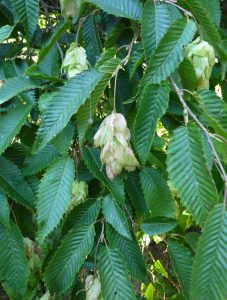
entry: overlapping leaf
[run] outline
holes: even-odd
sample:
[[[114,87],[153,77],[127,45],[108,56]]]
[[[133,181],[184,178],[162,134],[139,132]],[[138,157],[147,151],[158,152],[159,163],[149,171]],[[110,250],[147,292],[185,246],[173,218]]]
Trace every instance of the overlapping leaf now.
[[[110,54],[106,56],[105,61],[103,56],[101,56],[100,60],[102,60],[102,64],[98,67],[98,71],[99,71],[102,77],[100,81],[93,92],[92,92],[90,97],[86,100],[85,104],[80,107],[77,114],[77,126],[79,133],[80,144],[81,143],[82,143],[84,137],[87,130],[89,126],[89,120],[93,117],[97,107],[98,102],[103,94],[105,89],[113,74],[120,62],[120,60],[116,58],[113,58],[114,54],[114,53],[110,52]],[[98,63],[99,65],[99,60]]]
[[[199,92],[199,102],[201,105],[203,109],[211,124],[216,131],[218,133],[222,135],[226,138],[227,138],[227,107],[223,100],[219,97],[217,96],[215,92],[208,90],[203,90]]]
[[[27,183],[24,179],[21,172],[16,165],[2,156],[0,156],[0,185],[11,198],[23,205],[29,208],[34,208],[34,200],[32,191]]]
[[[0,248],[0,278],[3,282],[4,287],[10,297],[10,299],[19,300],[23,299],[26,291],[26,287],[28,276],[28,266],[23,245],[23,240],[21,235],[17,227],[12,222],[9,227],[4,225],[0,223],[0,241],[1,239]]]
[[[136,150],[141,162],[145,164],[149,154],[153,141],[156,129],[157,124],[160,118],[164,115],[166,111],[168,106],[169,96],[169,86],[164,82],[159,85],[156,84],[148,85],[142,97],[138,111],[136,116],[135,125],[134,137],[135,145]]]
[[[198,21],[201,27],[202,32],[204,37],[215,49],[220,58],[226,61],[227,59],[227,52],[220,35],[208,12],[203,4],[203,1],[199,0],[192,0],[188,1],[186,0],[182,0],[182,2],[186,4],[189,8],[194,16]],[[210,1],[213,2],[215,1]]]
[[[171,181],[179,193],[180,198],[183,203],[190,211],[196,222],[203,224],[209,212],[217,202],[217,193],[215,185],[207,167],[202,145],[201,134],[199,130],[195,125],[192,124],[187,127],[181,127],[176,130],[171,140],[169,145],[167,165],[168,170]]]
[[[39,10],[39,0],[11,0],[12,5],[16,15],[24,26],[25,29],[30,39],[32,37],[35,30],[38,22]]]
[[[3,224],[8,224],[9,222],[9,220],[10,212],[8,203],[7,198],[3,191],[0,190],[0,222],[5,223]]]
[[[4,27],[3,25],[0,29],[0,43],[1,43],[11,35],[12,31],[14,28],[14,26],[6,25]]]
[[[35,174],[39,172],[50,165],[51,162],[60,155],[56,148],[52,145],[51,144],[47,144],[41,151],[35,154],[31,154],[26,157],[23,166],[23,172],[25,176]]]
[[[119,178],[115,178],[115,179],[111,181],[109,180],[104,172],[102,172],[102,167],[100,159],[100,151],[96,149],[86,148],[84,148],[83,153],[83,157],[86,165],[95,177],[105,184],[105,185],[112,194],[118,201],[119,203],[123,204],[124,202],[124,190],[123,183]]]
[[[48,168],[44,176],[41,181],[39,188],[37,208],[39,228],[39,237],[43,239],[57,226],[67,209],[69,203],[71,199],[72,189],[72,185],[73,183],[75,170],[74,169],[74,163],[72,159],[66,157],[60,159]]]
[[[24,124],[27,117],[31,110],[32,106],[30,105],[22,105],[8,111],[6,114],[1,116],[0,121],[0,155],[7,148],[21,128]]]
[[[191,299],[195,300],[208,299],[218,300],[227,298],[227,263],[226,265],[227,258],[227,213],[223,205],[220,204],[215,207],[210,214],[203,229],[203,232],[199,240],[195,257],[195,261],[193,266],[192,277],[190,292]]]
[[[78,225],[91,224],[95,222],[98,216],[100,210],[101,204],[101,199],[96,200],[92,200],[90,199],[84,203],[80,204],[80,205],[75,207],[68,215],[64,224],[62,231],[63,234],[67,233],[73,226]]]
[[[150,216],[157,216],[174,217],[175,215],[173,198],[172,197],[168,186],[165,180],[159,171],[155,169],[146,167],[141,171],[140,175],[140,179],[143,191],[147,206],[150,211]]]
[[[130,239],[126,238],[119,234],[113,229],[109,226],[108,225],[107,236],[108,240],[111,248],[117,248],[126,262],[128,269],[132,277],[142,282],[146,282],[147,279],[146,268],[145,262],[137,241],[134,236],[132,239]]]
[[[177,222],[175,219],[164,217],[160,216],[162,217],[151,217],[147,220],[144,221],[140,226],[142,231],[152,236],[154,235],[163,234],[168,232],[175,228],[177,226]]]
[[[86,0],[86,2],[89,2],[94,4],[110,14],[121,17],[124,17],[137,20],[140,19],[142,11],[142,7],[140,1],[138,0]]]
[[[67,291],[72,285],[75,279],[76,272],[78,272],[86,257],[91,251],[94,242],[94,238],[95,234],[94,227],[90,225],[82,225],[80,226],[76,225],[66,236],[63,240],[60,246],[56,252],[53,258],[50,262],[46,271],[45,276],[45,283],[47,287],[51,293],[61,294]]]
[[[43,115],[42,123],[38,131],[37,136],[36,142],[34,146],[34,152],[39,151],[54,137],[65,127],[70,120],[71,116],[78,111],[79,107],[83,104],[97,84],[101,78],[101,74],[95,70],[91,69],[77,75],[66,83],[58,92],[54,98],[49,101],[48,110],[45,111]]]
[[[131,239],[131,235],[129,229],[127,221],[127,219],[124,212],[113,197],[110,194],[103,199],[103,203],[102,206],[104,215],[107,222],[112,225],[115,230],[121,235],[122,235],[127,238]]]
[[[173,21],[169,8],[168,4],[162,3],[154,3],[151,1],[147,1],[144,6],[142,17],[142,36],[145,52],[146,57],[149,62],[149,59],[153,53],[154,49],[155,49]]]
[[[129,278],[128,272],[125,264],[118,249],[114,249],[107,247],[102,247],[99,252],[98,257],[98,265],[103,297],[105,300],[120,299],[135,300],[136,298],[133,291],[130,283]]]
[[[9,79],[8,79],[0,89],[0,104],[1,104],[16,96],[18,94],[24,91],[32,89],[37,87],[39,86],[32,81],[24,77],[14,77]]]
[[[149,62],[143,78],[140,83],[141,89],[144,89],[148,84],[155,83],[159,83],[166,78],[171,75],[181,62],[184,59],[183,48],[186,45],[192,40],[196,32],[196,26],[195,22],[191,20],[187,20],[183,18],[175,21],[169,28],[163,37],[154,51]]]
[[[170,256],[174,270],[175,270],[178,280],[181,286],[181,288],[186,299],[189,299],[190,286],[190,282],[192,270],[193,258],[192,253],[183,245],[177,241],[171,240],[168,243],[168,252]]]

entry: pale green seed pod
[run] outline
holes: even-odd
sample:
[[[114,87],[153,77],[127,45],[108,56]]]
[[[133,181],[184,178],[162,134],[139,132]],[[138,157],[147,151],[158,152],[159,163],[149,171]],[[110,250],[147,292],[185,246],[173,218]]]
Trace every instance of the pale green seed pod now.
[[[101,147],[101,153],[100,157],[102,164],[106,164],[106,171],[108,178],[112,179],[123,171],[121,169],[125,169],[129,171],[134,171],[139,164],[131,148],[129,143],[130,137],[130,132],[127,126],[126,120],[122,114],[117,113],[113,113],[106,117],[101,124],[99,129],[94,137],[94,147]]]
[[[70,211],[76,206],[77,206],[82,203],[86,202],[86,201],[88,197],[88,186],[86,182],[82,181],[75,180],[73,184],[72,193],[72,198],[70,202],[68,207],[68,211]]]
[[[81,0],[60,0],[61,10],[64,17],[66,19],[71,18],[69,17],[73,18],[79,15],[79,12],[81,4]]]
[[[79,46],[74,42],[72,43],[71,43],[70,47],[66,52],[66,54],[64,60],[62,64],[62,68],[67,74],[68,78],[71,78],[75,76],[76,74],[80,73],[85,70],[88,69],[88,64],[86,52],[84,48]]]
[[[96,278],[92,275],[88,275],[85,280],[86,299],[87,300],[98,300],[101,292],[101,285],[99,280],[96,276]]]
[[[190,44],[185,48],[185,57],[190,60],[195,70],[195,71],[197,78],[197,83],[196,87],[198,90],[205,89],[209,89],[209,80],[211,75],[212,69],[215,63],[215,53],[213,47],[210,45],[205,41],[201,41],[200,38],[198,38]]]

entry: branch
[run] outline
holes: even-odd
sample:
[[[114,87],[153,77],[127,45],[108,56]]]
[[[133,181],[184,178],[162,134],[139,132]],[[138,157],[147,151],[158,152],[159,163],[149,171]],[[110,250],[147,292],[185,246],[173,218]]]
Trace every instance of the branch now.
[[[137,38],[137,36],[134,36],[129,46],[127,47],[129,48],[128,52],[126,56],[120,63],[117,68],[115,72],[114,91],[114,112],[116,112],[116,94],[117,84],[118,74],[121,68],[125,66],[128,62],[130,58],[131,53],[133,48],[133,46]]]
[[[45,0],[41,0],[41,3],[43,7],[46,18],[48,22],[49,27],[53,32],[54,28],[51,22],[47,5],[44,1]],[[56,43],[57,47],[61,57],[62,62],[64,59],[64,55],[59,43],[57,41]]]
[[[209,133],[207,129],[204,126],[199,120],[197,117],[188,106],[186,102],[183,97],[183,92],[177,85],[171,77],[170,79],[171,83],[178,96],[179,99],[183,106],[183,107],[197,124],[199,127],[204,133],[210,146],[216,163],[218,167],[219,168],[217,168],[220,173],[220,174],[223,179],[225,185],[224,198],[224,205],[226,209],[227,203],[227,175],[225,171],[225,169],[221,161],[213,143]]]

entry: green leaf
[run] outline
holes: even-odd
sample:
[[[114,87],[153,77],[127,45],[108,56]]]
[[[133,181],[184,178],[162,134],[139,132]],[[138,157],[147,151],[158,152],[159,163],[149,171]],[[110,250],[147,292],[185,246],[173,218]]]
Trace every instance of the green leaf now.
[[[197,232],[189,232],[185,234],[184,238],[185,240],[194,252],[196,251],[197,246],[199,238],[201,234]]]
[[[227,106],[223,100],[219,97],[217,96],[215,92],[208,90],[203,90],[198,93],[198,99],[201,106],[211,125],[215,130],[218,133],[222,135],[226,138],[227,138]]]
[[[160,85],[154,84],[148,86],[143,94],[138,111],[136,116],[135,125],[135,147],[141,162],[145,164],[149,154],[153,141],[156,129],[157,124],[159,120],[165,113],[167,109],[169,100],[169,89],[168,85],[163,81]]]
[[[143,62],[144,58],[144,51],[142,43],[138,43],[134,45],[130,58],[129,63],[129,68],[130,80],[134,76],[140,64]]]
[[[121,235],[127,238],[131,239],[131,236],[130,231],[128,225],[127,219],[124,212],[113,197],[110,194],[103,199],[102,207],[104,216],[107,222],[112,225],[115,230]]]
[[[32,106],[28,105],[22,105],[8,111],[6,114],[1,116],[0,121],[0,138],[1,136],[0,143],[0,154],[4,152],[6,148],[7,148],[19,131],[24,124],[26,120],[28,115],[30,112],[32,108]]]
[[[88,60],[91,64],[91,65],[95,65],[95,64],[99,57],[101,52],[102,46],[100,41],[99,34],[95,20],[95,16],[91,15],[87,17],[83,25],[83,35],[86,52]]]
[[[198,21],[200,25],[203,36],[204,39],[213,46],[216,52],[220,58],[226,61],[227,59],[227,52],[223,42],[218,31],[209,14],[209,13],[206,8],[203,4],[201,0],[192,0],[188,1],[186,0],[182,0],[189,8],[194,16]],[[209,4],[210,6],[210,2],[214,2],[209,0]]]
[[[31,154],[26,157],[24,161],[23,168],[23,174],[26,176],[35,174],[39,172],[49,166],[53,161],[53,160],[57,158],[60,154],[54,146],[50,144],[47,144],[41,151],[35,154]]]
[[[177,190],[181,200],[185,206],[189,209],[196,222],[203,224],[209,212],[217,202],[217,191],[211,175],[208,170],[203,148],[200,130],[193,124],[192,124],[187,127],[181,127],[176,130],[169,144],[167,164],[170,180]]]
[[[222,299],[226,299],[227,293],[227,265],[226,263],[227,259],[226,255],[227,243],[227,213],[223,205],[217,205],[212,211],[209,216],[203,229],[203,232],[199,240],[195,257],[192,274],[191,286],[190,290],[191,294],[191,299],[195,300],[208,299],[218,300]]]
[[[203,3],[212,20],[215,24],[215,25],[220,26],[221,16],[220,1],[218,0],[211,0],[213,1],[207,0],[202,0]]]
[[[14,77],[7,80],[0,89],[0,104],[1,104],[9,100],[17,95],[22,92],[25,91],[39,87],[39,86],[32,81],[24,77]]]
[[[118,178],[113,179],[115,180],[110,181],[104,172],[102,172],[102,167],[100,159],[100,152],[98,149],[84,148],[83,151],[83,155],[84,161],[87,167],[96,178],[105,184],[105,185],[112,194],[118,201],[121,204],[125,203],[124,202],[124,189],[122,181]]]
[[[39,0],[11,0],[12,5],[15,12],[20,21],[23,25],[30,39],[31,39],[36,28],[38,22],[39,12]]]
[[[135,210],[141,213],[143,213],[147,211],[146,203],[145,200],[142,189],[141,182],[140,184],[139,172],[135,171],[136,172],[129,172],[125,184],[126,190],[129,197]]]
[[[4,27],[3,25],[0,29],[0,43],[1,43],[5,40],[9,38],[14,28],[14,26],[6,25]]]
[[[77,128],[78,128],[80,144],[82,144],[85,135],[87,130],[89,127],[89,121],[94,115],[95,114],[98,103],[106,88],[113,74],[120,62],[120,59],[116,58],[112,58],[112,54],[111,52],[111,57],[107,56],[106,59],[108,60],[104,61],[102,56],[101,59],[103,63],[102,65],[98,67],[98,71],[99,71],[102,77],[100,81],[97,85],[95,89],[91,94],[91,95],[86,101],[84,105],[79,108],[76,118],[77,120]],[[99,60],[98,63],[99,65]]]
[[[135,237],[134,237],[130,240],[117,233],[116,231],[109,226],[107,228],[107,237],[110,247],[114,249],[117,248],[126,262],[130,275],[141,282],[146,282],[147,280],[146,267],[144,259],[137,241]]]
[[[65,128],[52,140],[52,143],[61,154],[63,155],[67,154],[70,146],[71,146],[72,142],[74,136],[75,126],[72,122],[69,122]]]
[[[172,19],[171,12],[169,8],[168,4],[162,3],[154,3],[151,1],[147,1],[144,6],[141,22],[142,30],[142,38],[144,46],[145,52],[146,57],[148,61],[160,41],[167,31],[173,20]]]
[[[89,2],[94,4],[108,13],[119,17],[123,17],[136,20],[139,20],[141,16],[142,10],[142,6],[139,0],[86,0],[86,2]]]
[[[192,271],[193,257],[191,253],[187,248],[177,241],[171,240],[168,243],[168,252],[170,256],[172,264],[176,274],[182,290],[184,295],[186,299],[189,299],[190,283],[191,275]]]
[[[34,147],[33,151],[36,152],[40,151],[42,148],[66,126],[73,114],[77,112],[79,108],[85,101],[88,97],[99,81],[101,77],[100,73],[93,69],[78,74],[73,78],[67,82],[64,86],[60,88],[56,96],[51,99],[47,110],[43,114],[42,122],[37,134],[37,138]]]
[[[101,284],[102,290],[102,295],[105,300],[122,299],[132,300],[136,300],[129,278],[128,272],[125,264],[118,249],[112,249],[108,247],[102,247],[99,252],[98,257],[98,266]]]
[[[155,83],[159,83],[163,80],[170,76],[178,66],[184,58],[183,47],[189,43],[193,38],[196,32],[196,25],[194,21],[183,18],[177,20],[171,25],[166,33],[159,43],[157,47],[154,51],[150,59],[146,70],[143,78],[140,83],[140,88],[144,89],[148,84]]]
[[[175,217],[175,212],[173,199],[168,186],[165,180],[160,172],[156,169],[145,167],[140,173],[140,179],[145,199],[146,199],[147,206],[150,211],[150,216],[156,216]]]
[[[74,161],[71,159],[66,157],[60,159],[50,166],[47,170],[44,176],[41,181],[39,188],[38,196],[37,211],[38,216],[37,216],[39,227],[39,237],[42,239],[49,235],[49,234],[59,223],[67,209],[69,203],[71,199],[72,189],[72,185],[73,183],[75,170],[74,169]]]
[[[181,64],[180,63],[179,69],[178,69],[182,84],[184,88],[190,90],[190,91],[194,91],[197,81],[197,77],[195,71],[195,70],[192,64],[189,60],[185,58]]]
[[[49,291],[54,294],[61,294],[67,291],[72,285],[75,279],[75,276],[78,272],[81,266],[89,253],[91,252],[94,241],[95,231],[93,226],[89,225],[84,225],[78,226],[76,225],[66,236],[63,240],[60,246],[57,250],[53,258],[50,262],[47,268],[44,278],[45,283]]]
[[[101,204],[101,199],[93,200],[89,199],[88,201],[77,206],[70,212],[65,221],[62,231],[63,234],[67,233],[73,226],[77,225],[81,225],[88,224],[90,225],[95,222],[98,216],[100,210]]]
[[[61,36],[68,28],[71,24],[70,22],[59,22],[55,28],[55,30],[45,46],[43,47],[42,48],[40,51],[37,64],[39,64],[49,52],[56,44],[56,43]]]
[[[0,186],[3,188],[7,195],[8,195],[17,202],[29,208],[34,208],[34,202],[33,195],[32,191],[27,183],[24,179],[20,170],[16,165],[2,156],[0,156]]]
[[[8,203],[5,193],[0,190],[0,223],[9,224],[10,214],[9,206]]]
[[[0,241],[1,239],[0,248],[0,277],[3,281],[3,285],[11,299],[16,300],[20,300],[24,298],[28,276],[28,265],[25,254],[22,237],[19,231],[16,226],[12,222],[9,226],[5,226],[0,223]]]
[[[160,216],[162,217],[153,217],[146,220],[140,226],[142,231],[152,236],[155,235],[163,234],[170,231],[176,227],[178,223],[177,220],[169,218],[164,217]]]

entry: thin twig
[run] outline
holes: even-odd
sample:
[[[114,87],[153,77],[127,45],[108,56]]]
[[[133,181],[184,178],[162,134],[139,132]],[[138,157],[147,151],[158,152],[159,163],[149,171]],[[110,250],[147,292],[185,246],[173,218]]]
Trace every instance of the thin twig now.
[[[127,207],[127,205],[125,205],[125,209],[128,215],[131,222],[134,233],[136,232],[136,224],[133,219]]]
[[[43,1],[45,0],[41,0],[41,3],[43,7],[46,18],[48,22],[48,25],[52,32],[54,29],[54,28],[50,18],[48,9],[47,4]],[[57,47],[61,57],[62,62],[64,59],[64,55],[60,45],[57,41],[56,43]]]
[[[166,3],[172,5],[176,7],[180,10],[188,17],[188,16],[192,18],[193,18],[197,25],[199,33],[200,33],[201,39],[203,39],[203,34],[201,30],[199,22],[197,20],[193,14],[187,10],[175,3],[177,2],[174,0],[162,0]]]
[[[208,131],[204,126],[199,120],[197,117],[188,106],[183,97],[183,93],[182,91],[177,85],[171,77],[170,80],[172,84],[172,85],[178,96],[178,97],[184,108],[192,118],[197,124],[204,133],[211,148],[215,161],[218,166],[218,169],[223,179],[225,185],[224,200],[224,205],[226,209],[227,201],[227,175],[225,171],[225,169],[221,161],[213,143],[210,137],[210,135]]]
[[[155,283],[154,282],[153,278],[153,274],[148,268],[149,277],[153,286],[155,292],[157,297],[159,300],[163,300],[164,299],[160,294],[157,288]]]
[[[102,227],[100,235],[97,243],[95,247],[94,258],[94,274],[97,275],[97,269],[96,271],[97,267],[96,261],[97,259],[97,253],[99,244],[103,241],[104,237],[104,228],[105,230],[104,220],[102,220]]]
[[[127,65],[128,62],[130,58],[133,47],[134,44],[137,38],[137,36],[134,36],[129,46],[128,45],[129,49],[128,52],[126,56],[120,63],[117,68],[115,73],[114,90],[114,106],[113,111],[116,112],[116,96],[117,84],[118,74],[121,68],[122,68],[126,65]]]

